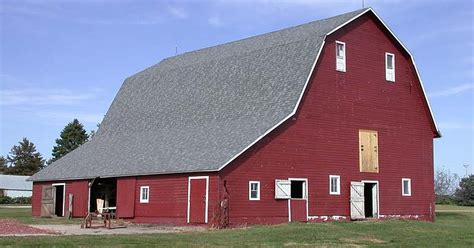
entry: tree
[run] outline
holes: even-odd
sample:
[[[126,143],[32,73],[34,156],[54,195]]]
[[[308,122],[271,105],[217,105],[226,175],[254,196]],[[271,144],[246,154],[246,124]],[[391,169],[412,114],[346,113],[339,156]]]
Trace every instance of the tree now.
[[[6,159],[2,156],[0,156],[0,174],[7,174],[8,166],[7,168],[7,163]]]
[[[443,167],[441,169],[437,169],[435,176],[434,184],[435,188],[435,192],[436,198],[438,203],[447,203],[451,201],[452,201],[452,197],[456,189],[459,180],[459,176],[456,174],[451,173],[451,172]]]
[[[6,160],[11,166],[7,170],[7,174],[18,175],[32,175],[37,172],[44,167],[44,161],[40,153],[36,151],[35,145],[26,138],[23,138],[23,140],[19,142],[19,145],[14,145],[11,150],[9,155]]]
[[[470,176],[463,178],[462,179],[459,184],[459,188],[457,189],[455,194],[455,198],[459,205],[474,206],[474,175],[470,175]]]
[[[53,162],[75,149],[87,141],[89,137],[82,124],[76,119],[66,125],[60,134],[60,138],[56,140],[56,144],[53,148],[52,156],[51,162]]]
[[[100,126],[101,123],[97,123],[97,129],[95,130],[91,130],[89,136],[89,141],[92,140],[92,139],[95,135],[97,131]]]

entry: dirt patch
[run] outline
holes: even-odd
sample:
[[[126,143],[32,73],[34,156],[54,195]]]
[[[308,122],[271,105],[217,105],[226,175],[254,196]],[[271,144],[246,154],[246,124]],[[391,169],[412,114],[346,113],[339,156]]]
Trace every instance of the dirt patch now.
[[[47,232],[51,232],[64,235],[109,235],[118,234],[122,235],[127,234],[149,234],[168,233],[189,232],[204,231],[208,229],[204,227],[190,226],[173,226],[151,225],[135,225],[131,224],[126,226],[127,227],[108,229],[103,227],[85,228],[80,228],[80,225],[58,225],[32,225],[32,227],[43,230]]]
[[[37,235],[56,234],[54,231],[46,230],[41,229],[32,227],[28,225],[22,223],[14,219],[0,219],[0,236],[24,235]]]

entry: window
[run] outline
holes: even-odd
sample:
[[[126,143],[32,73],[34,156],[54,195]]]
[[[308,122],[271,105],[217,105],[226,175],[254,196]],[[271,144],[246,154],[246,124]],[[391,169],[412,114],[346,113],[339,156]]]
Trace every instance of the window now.
[[[345,72],[346,70],[346,63],[345,44],[344,42],[336,41],[336,70],[339,71]]]
[[[330,195],[340,195],[340,176],[336,175],[330,175],[329,178],[330,191]]]
[[[140,189],[140,203],[148,203],[149,201],[149,186],[141,186]]]
[[[395,82],[395,58],[394,54],[388,53],[385,54],[386,66],[386,80],[389,81]]]
[[[258,181],[249,181],[249,200],[260,200],[260,182]]]
[[[402,178],[402,196],[411,196],[411,179],[407,178]]]
[[[360,156],[359,154],[360,166],[360,172],[366,172],[377,173],[379,172],[378,165],[378,135],[377,131],[367,130],[359,130],[359,148]]]

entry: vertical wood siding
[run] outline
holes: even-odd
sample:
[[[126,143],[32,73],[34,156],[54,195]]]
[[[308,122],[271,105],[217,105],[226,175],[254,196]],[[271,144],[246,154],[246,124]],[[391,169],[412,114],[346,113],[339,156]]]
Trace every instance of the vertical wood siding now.
[[[308,178],[309,208],[309,216],[350,216],[349,198],[351,181],[370,180],[378,180],[380,187],[380,214],[385,216],[398,215],[417,215],[421,218],[430,219],[433,211],[434,194],[433,189],[433,129],[428,109],[422,95],[420,84],[415,75],[413,66],[407,55],[387,34],[383,28],[369,15],[365,15],[327,38],[326,42],[296,116],[285,123],[259,142],[220,173],[221,179],[227,181],[227,188],[230,194],[229,206],[231,223],[269,223],[286,222],[288,218],[288,207],[287,200],[274,200],[274,179],[299,178]],[[373,130],[378,132],[379,173],[360,173],[359,168],[359,129]],[[385,52],[395,53],[396,65],[396,83],[385,81]],[[346,72],[336,72],[336,40],[346,42]],[[261,182],[261,201],[248,201],[248,180],[256,180]],[[341,195],[329,195],[329,175],[341,175]],[[401,181],[404,177],[412,179],[412,197],[404,197],[401,193]]]

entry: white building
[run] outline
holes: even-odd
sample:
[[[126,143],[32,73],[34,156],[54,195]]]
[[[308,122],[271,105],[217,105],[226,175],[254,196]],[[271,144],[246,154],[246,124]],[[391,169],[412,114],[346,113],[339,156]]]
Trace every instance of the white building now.
[[[32,195],[32,182],[30,181],[26,181],[26,179],[30,177],[28,176],[5,175],[0,175],[0,197],[3,193],[4,196],[15,197],[31,197]]]

